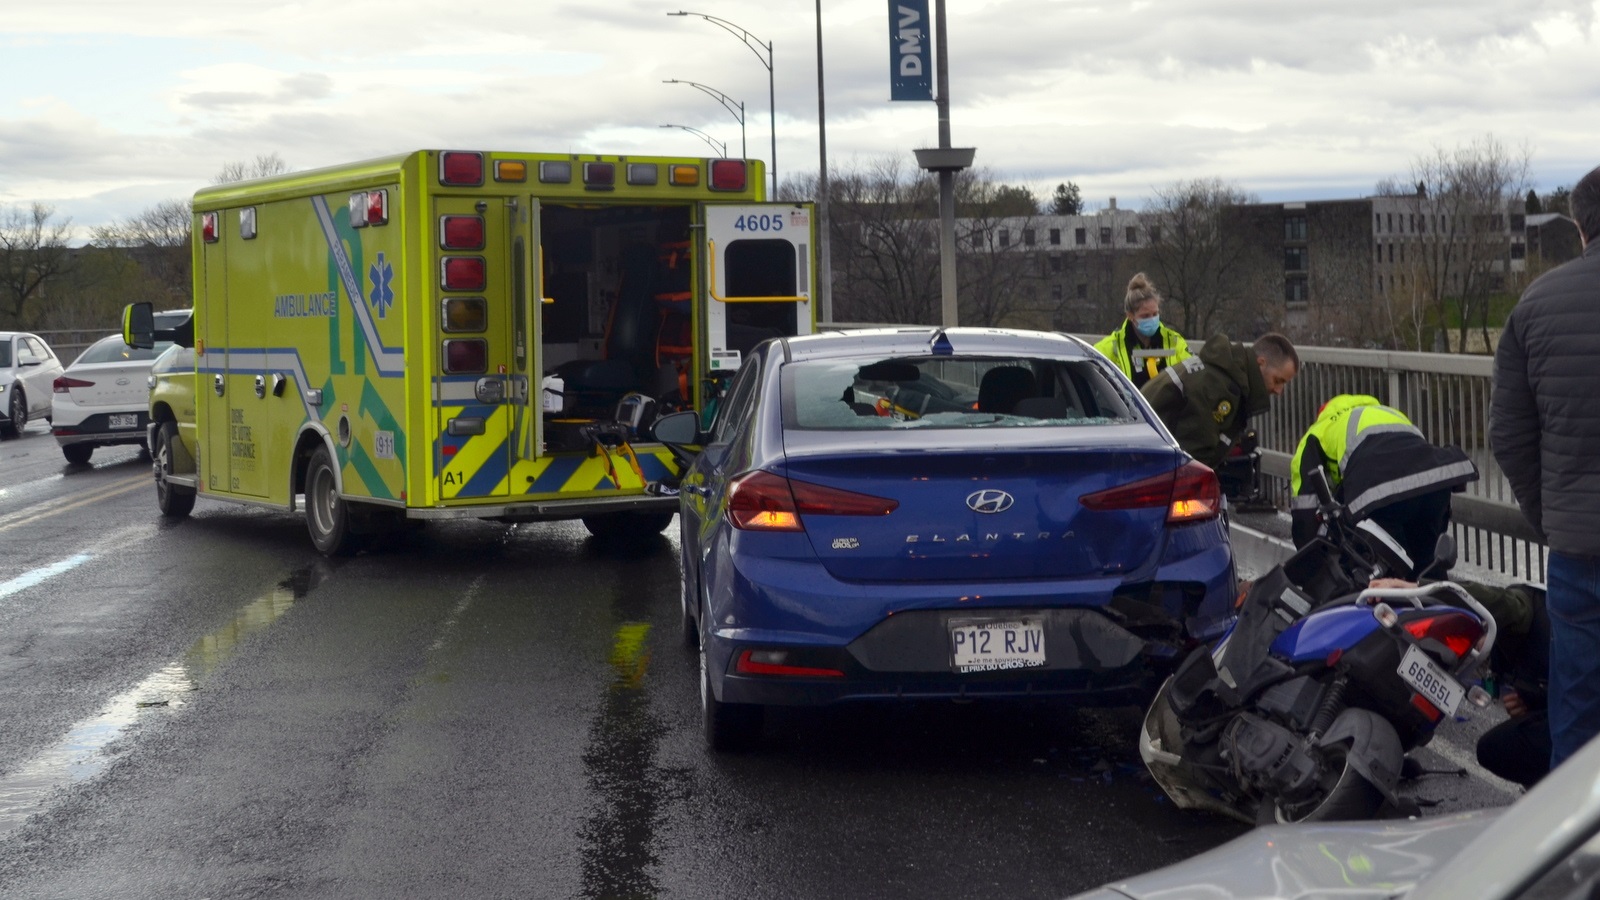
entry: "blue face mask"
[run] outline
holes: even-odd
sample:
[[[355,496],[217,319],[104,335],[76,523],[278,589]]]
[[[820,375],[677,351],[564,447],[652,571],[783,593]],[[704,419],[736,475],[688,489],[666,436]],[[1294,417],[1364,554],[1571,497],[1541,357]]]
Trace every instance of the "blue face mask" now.
[[[1154,336],[1159,331],[1160,323],[1159,316],[1154,316],[1149,318],[1135,320],[1136,329],[1141,336],[1146,337]]]

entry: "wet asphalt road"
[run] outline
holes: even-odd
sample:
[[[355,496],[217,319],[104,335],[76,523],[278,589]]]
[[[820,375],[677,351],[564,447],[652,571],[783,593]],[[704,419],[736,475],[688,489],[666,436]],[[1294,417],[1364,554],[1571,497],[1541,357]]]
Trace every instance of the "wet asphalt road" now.
[[[694,660],[677,639],[677,557],[667,536],[625,557],[602,552],[576,522],[514,527],[475,522],[437,524],[347,561],[316,556],[298,516],[200,501],[191,520],[164,524],[157,515],[146,462],[131,448],[99,449],[91,466],[67,466],[42,423],[0,445],[0,895],[9,898],[330,897],[1055,898],[1198,853],[1244,831],[1227,820],[1175,811],[1143,773],[1133,741],[1140,710],[1075,711],[1047,703],[785,711],[773,717],[761,753],[715,757],[701,743]],[[1452,778],[1433,786],[1445,810],[1509,800]]]

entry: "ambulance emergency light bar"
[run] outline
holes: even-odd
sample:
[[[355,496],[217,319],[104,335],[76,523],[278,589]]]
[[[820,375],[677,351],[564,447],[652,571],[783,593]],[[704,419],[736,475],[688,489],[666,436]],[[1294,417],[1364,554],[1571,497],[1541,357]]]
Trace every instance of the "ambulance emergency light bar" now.
[[[576,166],[570,160],[542,160],[537,163],[537,181],[546,184],[572,184],[576,168],[580,171],[583,185],[588,190],[611,190],[615,188],[618,172],[616,162],[585,161]],[[472,151],[444,151],[440,153],[439,184],[452,187],[476,187],[483,186],[486,168],[484,153]],[[709,190],[737,192],[746,190],[748,183],[748,163],[739,159],[709,159]],[[623,173],[626,183],[631,186],[655,186],[661,181],[657,164],[628,162]],[[702,184],[702,167],[698,164],[675,164],[667,165],[667,184],[679,187],[693,187]],[[495,160],[493,169],[495,182],[525,182],[528,177],[528,163],[518,160]]]

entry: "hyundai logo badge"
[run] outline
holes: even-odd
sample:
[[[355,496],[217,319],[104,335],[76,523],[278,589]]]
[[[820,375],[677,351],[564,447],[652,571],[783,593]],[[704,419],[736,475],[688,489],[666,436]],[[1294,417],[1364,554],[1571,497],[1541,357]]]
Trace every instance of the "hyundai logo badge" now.
[[[975,512],[989,514],[1001,513],[1010,508],[1014,502],[1013,496],[1002,490],[989,489],[975,492],[967,496],[966,505]]]

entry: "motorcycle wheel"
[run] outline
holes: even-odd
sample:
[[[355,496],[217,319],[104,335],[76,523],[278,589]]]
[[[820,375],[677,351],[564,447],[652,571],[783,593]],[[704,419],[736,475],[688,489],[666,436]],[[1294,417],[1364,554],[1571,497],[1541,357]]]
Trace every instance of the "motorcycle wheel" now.
[[[1380,790],[1349,765],[1345,746],[1337,745],[1326,750],[1325,759],[1330,773],[1336,773],[1321,800],[1297,804],[1285,804],[1281,798],[1273,798],[1269,809],[1262,810],[1270,815],[1261,817],[1267,822],[1287,823],[1321,821],[1362,820],[1371,819],[1385,801]]]

